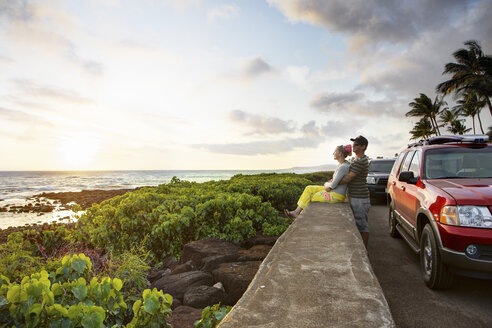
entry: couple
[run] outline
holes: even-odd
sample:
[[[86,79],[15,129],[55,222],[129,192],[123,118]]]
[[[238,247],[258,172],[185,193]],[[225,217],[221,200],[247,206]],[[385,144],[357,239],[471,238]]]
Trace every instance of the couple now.
[[[340,163],[334,173],[332,180],[323,186],[307,186],[305,189],[298,202],[298,206],[294,211],[283,210],[286,216],[292,218],[297,217],[310,201],[321,202],[336,203],[345,201],[347,186],[350,206],[353,212],[356,224],[361,235],[366,249],[369,237],[368,220],[368,213],[370,206],[369,192],[366,183],[369,165],[368,157],[365,154],[368,144],[367,139],[362,136],[349,139],[354,142],[352,145],[342,146],[337,146],[333,154],[335,159]],[[351,155],[352,151],[356,154],[356,159],[350,164],[346,161],[346,157]]]

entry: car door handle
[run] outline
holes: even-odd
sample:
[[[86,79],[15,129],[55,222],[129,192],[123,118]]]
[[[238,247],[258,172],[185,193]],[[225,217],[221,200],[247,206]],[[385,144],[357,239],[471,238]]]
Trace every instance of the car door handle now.
[[[405,186],[401,186],[402,191],[405,191],[406,190]]]

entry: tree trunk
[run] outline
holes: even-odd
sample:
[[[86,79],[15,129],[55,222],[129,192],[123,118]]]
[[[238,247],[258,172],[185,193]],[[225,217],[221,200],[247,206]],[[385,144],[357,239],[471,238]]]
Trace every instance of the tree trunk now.
[[[485,97],[485,99],[487,103],[491,116],[492,116],[492,105],[490,101],[489,97]]]
[[[474,115],[472,115],[472,119],[473,133],[476,134],[475,125]]]
[[[430,118],[433,119],[435,126],[436,131],[436,135],[441,135],[440,132],[437,122],[436,118],[434,117]]]
[[[479,123],[479,124],[482,134],[485,134],[483,129],[481,120],[480,115],[480,111],[477,112],[477,116]]]

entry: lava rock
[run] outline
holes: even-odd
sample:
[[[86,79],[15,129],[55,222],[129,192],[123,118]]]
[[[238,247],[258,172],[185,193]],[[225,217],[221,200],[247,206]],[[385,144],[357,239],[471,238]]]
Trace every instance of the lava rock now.
[[[255,237],[249,238],[244,240],[239,243],[240,247],[246,248],[250,248],[256,245],[266,245],[273,246],[278,238],[278,236],[266,236],[259,234],[258,233]]]
[[[234,262],[221,264],[217,269],[213,271],[213,275],[216,282],[220,281],[224,286],[226,293],[229,295],[228,304],[235,304],[244,293],[257,272],[262,261],[249,261],[247,262]]]
[[[187,306],[179,306],[173,310],[172,316],[170,317],[169,322],[173,328],[193,328],[194,322],[201,319],[201,314],[202,310]]]
[[[236,262],[238,258],[238,253],[232,253],[234,254],[218,255],[214,255],[203,258],[201,262],[203,266],[199,269],[203,271],[211,272],[217,268],[220,264],[230,262]]]
[[[238,256],[237,261],[262,261],[268,254],[272,247],[273,246],[265,245],[257,245],[250,248],[251,249],[241,250],[237,252]]]
[[[177,265],[174,269],[173,269],[171,274],[178,274],[180,273],[192,271],[196,269],[192,262],[193,261],[188,261],[185,263]]]
[[[156,288],[163,291],[164,293],[168,293],[174,297],[172,298],[177,298],[181,300],[188,288],[203,285],[211,286],[214,283],[212,275],[210,273],[199,271],[191,271],[172,275],[164,276],[151,284],[151,289]]]
[[[193,307],[198,308],[203,308],[219,303],[223,303],[227,296],[225,292],[219,288],[208,286],[198,286],[189,288],[184,295],[183,300],[184,305]]]
[[[209,238],[196,241],[184,245],[182,256],[182,261],[186,262],[191,260],[195,266],[195,267],[200,268],[202,265],[202,259],[209,256],[218,255],[222,255],[233,254],[242,249],[238,246],[230,242],[218,239]]]

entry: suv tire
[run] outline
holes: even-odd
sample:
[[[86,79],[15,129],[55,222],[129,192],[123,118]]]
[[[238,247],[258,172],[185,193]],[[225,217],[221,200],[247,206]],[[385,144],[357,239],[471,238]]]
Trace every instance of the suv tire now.
[[[454,279],[454,275],[450,270],[448,266],[441,261],[439,252],[435,236],[430,224],[426,224],[422,232],[420,243],[420,264],[423,278],[427,286],[432,289],[442,289],[450,286]]]
[[[397,229],[396,231],[396,227],[397,221],[396,223],[396,218],[394,210],[394,205],[392,201],[391,202],[389,208],[388,220],[389,228],[389,232],[390,236],[394,238],[398,238],[401,237]]]

